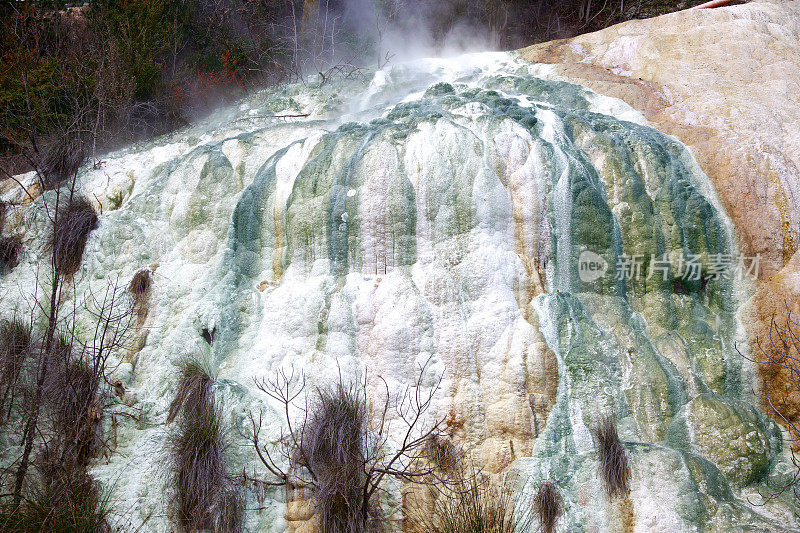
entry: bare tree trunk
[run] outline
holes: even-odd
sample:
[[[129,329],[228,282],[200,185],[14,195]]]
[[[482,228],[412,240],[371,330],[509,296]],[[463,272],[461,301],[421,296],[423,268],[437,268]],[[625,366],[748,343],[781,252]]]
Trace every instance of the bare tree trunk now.
[[[31,410],[31,415],[27,422],[24,433],[25,444],[19,467],[17,471],[15,480],[14,497],[15,505],[19,505],[21,498],[21,492],[29,464],[29,460],[37,428],[44,386],[49,364],[49,360],[53,350],[59,303],[59,291],[61,284],[61,279],[57,267],[57,250],[54,245],[52,252],[51,259],[52,277],[53,281],[50,296],[48,316],[48,324],[43,345],[40,351],[36,393]],[[55,208],[51,217],[53,231],[57,228],[58,219],[60,194],[60,189],[56,194]],[[70,192],[74,190],[75,182],[74,177]]]

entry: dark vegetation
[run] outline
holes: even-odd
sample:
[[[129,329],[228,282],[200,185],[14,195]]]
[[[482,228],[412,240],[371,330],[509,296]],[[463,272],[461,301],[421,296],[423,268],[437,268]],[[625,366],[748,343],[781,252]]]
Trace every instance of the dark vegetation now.
[[[596,440],[601,472],[605,485],[606,491],[610,498],[628,496],[631,473],[627,451],[620,441],[615,421],[612,415],[603,416],[593,431]]]
[[[80,266],[85,246],[91,231],[96,228],[98,217],[92,205],[85,196],[74,196],[67,201],[58,214],[55,221],[49,244],[54,258],[54,266],[58,274],[63,277],[68,277],[74,275]]]
[[[24,488],[25,495],[20,506],[8,505],[4,531],[93,532],[104,526],[110,508],[98,485],[85,470],[91,459],[98,455],[104,445],[101,423],[102,409],[98,378],[87,364],[75,355],[65,339],[61,338],[54,353],[54,363],[49,373],[43,404],[44,415],[40,426],[47,429],[47,437],[37,449],[30,478]]]
[[[170,441],[169,446],[177,495],[177,520],[184,531],[209,530],[224,533],[240,532],[243,517],[244,503],[240,489],[240,480],[228,471],[225,456],[227,446],[215,403],[213,378],[199,365],[192,362],[185,362],[181,371],[181,377],[177,392],[169,410],[168,424],[178,417],[178,426]]]
[[[26,358],[31,344],[31,337],[30,324],[15,316],[10,320],[3,320],[0,324],[0,386],[2,386],[2,400],[3,411],[0,415],[0,420],[7,421],[11,415],[11,408],[14,403],[15,386],[26,362]]]
[[[74,311],[59,321],[61,332],[56,335],[49,349],[38,327],[17,317],[0,325],[2,374],[2,436],[5,443],[23,445],[20,457],[6,457],[1,479],[7,490],[0,500],[0,531],[97,532],[108,526],[109,501],[87,471],[92,460],[107,452],[110,445],[102,427],[110,391],[107,385],[108,359],[111,352],[125,343],[128,313],[122,291],[113,285],[99,298],[88,296],[85,309],[97,318],[97,326],[90,341],[78,338],[71,327]]]
[[[552,533],[556,530],[556,526],[559,519],[564,513],[564,508],[563,499],[557,485],[551,481],[541,482],[534,500],[534,507],[543,533]]]
[[[112,279],[101,293],[73,294],[73,280],[83,259],[85,243],[99,220],[91,204],[77,189],[75,176],[79,159],[68,153],[56,154],[55,149],[71,150],[56,143],[45,146],[34,124],[29,131],[27,155],[36,172],[36,187],[40,190],[53,189],[41,201],[37,216],[43,217],[47,233],[42,262],[35,264],[37,289],[26,309],[18,309],[17,314],[0,322],[0,438],[2,442],[0,477],[0,531],[17,532],[41,531],[94,533],[109,530],[109,498],[87,472],[91,462],[111,450],[110,437],[105,434],[103,423],[113,395],[107,378],[112,370],[110,355],[126,349],[132,311],[127,293]],[[78,333],[76,318],[79,314],[88,320]],[[4,203],[2,213],[5,217],[8,206]],[[7,269],[15,259],[3,264]]]
[[[83,470],[78,470],[69,472],[51,467],[42,467],[40,471],[37,464],[36,476],[31,486],[27,489],[24,503],[16,508],[11,504],[4,505],[0,510],[0,523],[4,532],[37,533],[45,531],[55,533],[92,533],[104,531],[106,526],[110,508],[108,499],[102,496],[96,482]]]
[[[0,274],[8,272],[17,266],[22,248],[22,244],[21,239],[17,236],[2,236],[0,239]]]
[[[109,352],[124,343],[127,314],[120,290],[115,287],[98,299],[89,298],[86,309],[99,319],[93,340],[87,341],[77,338],[72,331],[64,331],[55,338],[51,347],[45,352],[46,340],[32,330],[31,323],[18,318],[1,324],[0,333],[4,346],[1,351],[2,365],[2,431],[5,442],[24,444],[20,457],[11,460],[2,471],[3,483],[10,489],[0,500],[0,531],[96,532],[106,525],[106,518],[110,510],[107,499],[87,471],[90,462],[109,448],[103,427],[108,391],[105,385]],[[71,322],[71,317],[61,323]]]
[[[387,386],[384,398],[373,398],[368,394],[366,381],[345,382],[341,375],[337,383],[328,388],[319,388],[309,392],[307,403],[298,403],[305,393],[306,385],[303,379],[296,380],[293,373],[280,372],[274,380],[257,381],[257,387],[282,405],[287,429],[280,439],[279,451],[272,451],[260,442],[261,418],[251,415],[252,431],[248,436],[263,465],[272,477],[268,479],[249,479],[254,485],[269,485],[303,489],[314,505],[321,533],[357,533],[382,531],[384,523],[380,502],[386,493],[385,481],[389,478],[418,485],[445,486],[451,483],[434,461],[428,461],[431,441],[438,442],[444,420],[429,420],[427,414],[441,379],[427,393],[421,389],[427,365],[422,365],[416,383],[391,396]],[[398,427],[390,444],[390,410],[394,411]],[[294,412],[302,413],[298,423],[290,414]]]
[[[647,17],[699,4],[703,0],[645,0],[602,2],[587,0],[461,0],[412,2],[407,0],[149,0],[136,1],[92,0],[85,4],[54,0],[33,2],[0,2],[0,154],[6,175],[33,168],[41,169],[49,187],[66,179],[88,157],[97,162],[103,150],[134,139],[149,137],[178,128],[217,104],[238,97],[250,89],[303,78],[307,74],[351,74],[360,67],[382,65],[410,41],[424,43],[432,54],[454,42],[456,46],[510,49],[593,30],[628,19]]]
[[[438,496],[434,502],[432,512],[421,509],[412,510],[410,520],[415,531],[430,533],[513,533],[531,530],[531,519],[526,514],[517,512],[509,490],[492,482],[488,477],[462,465],[454,479],[455,483],[441,487]]]

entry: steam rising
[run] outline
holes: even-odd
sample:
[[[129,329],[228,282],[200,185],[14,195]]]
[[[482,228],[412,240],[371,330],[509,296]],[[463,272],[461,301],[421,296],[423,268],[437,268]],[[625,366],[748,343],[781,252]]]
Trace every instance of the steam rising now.
[[[296,58],[302,72],[306,74],[346,65],[374,68],[381,67],[390,62],[406,61],[422,57],[447,57],[467,52],[497,50],[499,46],[486,24],[482,22],[474,4],[459,0],[410,2],[403,0],[347,0],[341,1],[323,0],[318,3],[308,1],[304,2],[302,15],[295,13],[293,22],[299,36],[299,52]]]

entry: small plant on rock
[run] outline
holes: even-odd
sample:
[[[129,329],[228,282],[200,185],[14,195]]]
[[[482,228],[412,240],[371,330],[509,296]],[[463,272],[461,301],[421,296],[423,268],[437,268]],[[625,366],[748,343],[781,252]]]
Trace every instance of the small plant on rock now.
[[[89,200],[84,196],[74,196],[60,210],[56,218],[50,240],[50,246],[53,253],[54,269],[61,276],[67,278],[75,274],[78,270],[82,260],[84,249],[91,231],[96,228],[98,221],[97,214]]]
[[[534,507],[542,529],[543,533],[554,533],[558,520],[564,514],[564,508],[563,499],[557,485],[551,481],[546,481],[540,484],[534,499]]]
[[[10,417],[13,409],[19,379],[29,353],[31,342],[31,335],[30,326],[17,318],[0,322],[0,384],[2,388],[2,398],[0,402],[0,408],[2,408],[2,415],[0,419],[6,419]]]
[[[605,485],[606,491],[611,498],[628,496],[631,473],[627,451],[620,441],[615,421],[611,414],[603,417],[593,431],[594,435],[597,440],[600,466]]]
[[[431,513],[428,509],[411,509],[409,521],[413,531],[429,533],[513,533],[530,530],[530,519],[516,511],[510,490],[493,482],[486,476],[460,464],[451,478],[452,484],[436,484],[437,494]]]
[[[227,445],[214,401],[213,379],[199,364],[188,362],[183,364],[179,387],[168,414],[168,422],[172,422],[181,414],[177,430],[170,440],[169,445],[177,494],[177,519],[182,529],[188,532],[207,529],[217,532],[230,533],[240,531],[244,507],[236,479],[228,470],[225,455]]]
[[[152,278],[150,269],[141,269],[135,273],[131,280],[128,288],[131,298],[132,308],[136,315],[138,324],[140,326],[143,324],[148,312],[148,301],[152,284]]]
[[[19,236],[4,236],[0,238],[0,273],[6,273],[10,271],[18,265],[22,247],[22,242]]]
[[[140,299],[146,296],[150,291],[152,280],[150,270],[146,269],[141,269],[134,274],[129,285],[129,290],[135,299]]]

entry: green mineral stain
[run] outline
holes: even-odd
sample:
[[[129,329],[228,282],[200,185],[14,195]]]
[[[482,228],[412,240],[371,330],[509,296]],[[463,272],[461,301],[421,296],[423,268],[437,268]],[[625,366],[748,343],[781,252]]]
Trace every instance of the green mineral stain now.
[[[500,150],[511,138],[519,151],[516,170],[535,173],[536,196],[520,209],[538,210],[537,260],[551,292],[537,296],[530,305],[558,362],[558,394],[529,461],[530,484],[539,473],[559,476],[572,503],[566,521],[576,531],[584,530],[584,520],[591,511],[576,506],[577,494],[596,481],[597,460],[589,430],[599,414],[613,413],[633,461],[646,473],[669,464],[682,493],[672,509],[688,529],[711,530],[718,521],[762,523],[736,498],[734,488],[764,484],[780,450],[776,429],[755,410],[736,353],[738,299],[735,280],[710,276],[713,257],[737,253],[726,217],[704,190],[705,177],[696,173],[683,146],[654,129],[592,112],[593,96],[584,88],[513,72],[472,82],[467,77],[414,87],[414,96],[362,119],[334,125],[312,138],[284,147],[271,156],[240,195],[233,213],[218,291],[228,294],[220,352],[233,349],[244,322],[235,315],[251,309],[255,287],[271,271],[271,282],[279,283],[287,271],[326,276],[324,310],[311,326],[312,348],[323,353],[332,330],[328,312],[351,274],[380,277],[394,272],[410,278],[422,259],[446,271],[446,288],[467,316],[483,293],[462,266],[481,244],[476,238],[511,242],[513,183],[520,178],[509,174],[514,154]],[[577,265],[583,251],[595,252],[610,269],[593,283],[582,280]],[[201,172],[205,181],[222,182],[235,173],[219,152],[212,152]],[[209,221],[202,196],[190,198],[189,225],[203,225]],[[634,277],[616,276],[620,260],[637,257],[640,261]],[[293,110],[299,99],[290,91],[264,105]],[[684,275],[687,266],[677,257],[691,258],[701,267],[696,280]],[[298,170],[296,176],[277,178],[283,164]],[[517,169],[533,154],[537,164]],[[661,261],[664,272],[652,270]]]

